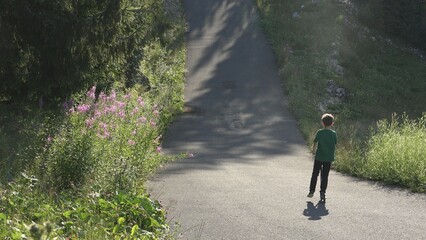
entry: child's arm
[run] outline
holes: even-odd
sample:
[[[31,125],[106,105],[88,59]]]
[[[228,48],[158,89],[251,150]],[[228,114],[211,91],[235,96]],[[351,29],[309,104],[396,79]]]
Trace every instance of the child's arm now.
[[[318,144],[318,142],[314,142],[313,145],[312,154],[315,155],[316,153],[317,148]]]

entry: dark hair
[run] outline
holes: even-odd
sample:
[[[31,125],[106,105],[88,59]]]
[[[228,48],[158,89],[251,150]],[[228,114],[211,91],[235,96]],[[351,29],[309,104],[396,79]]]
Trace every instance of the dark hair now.
[[[328,127],[332,125],[334,121],[334,116],[330,114],[326,113],[327,114],[323,114],[321,119],[324,125],[324,126]]]

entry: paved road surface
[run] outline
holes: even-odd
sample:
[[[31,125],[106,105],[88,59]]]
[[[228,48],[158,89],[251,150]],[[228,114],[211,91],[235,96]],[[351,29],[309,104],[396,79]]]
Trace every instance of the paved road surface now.
[[[312,165],[312,158],[299,131],[295,120],[288,110],[272,52],[259,26],[258,15],[251,0],[184,0],[189,26],[187,41],[187,79],[185,97],[189,112],[185,114],[173,125],[165,138],[164,149],[168,153],[188,152],[193,153],[195,157],[178,161],[164,167],[149,184],[149,189],[154,197],[159,199],[167,209],[170,223],[179,222],[180,239],[381,239],[426,239],[426,195],[414,194],[331,172],[328,193],[328,199],[326,205],[318,204],[318,194],[312,199],[306,198]]]

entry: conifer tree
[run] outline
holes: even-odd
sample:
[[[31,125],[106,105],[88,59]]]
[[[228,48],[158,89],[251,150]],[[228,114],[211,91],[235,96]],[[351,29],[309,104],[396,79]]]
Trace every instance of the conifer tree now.
[[[13,101],[24,98],[32,100],[36,100],[42,98],[52,100],[64,98],[74,92],[88,87],[96,83],[101,86],[108,86],[114,81],[125,81],[126,75],[135,58],[141,57],[144,44],[150,39],[160,34],[163,24],[163,2],[158,0],[57,0],[53,1],[45,0],[0,0],[0,99],[9,99]]]

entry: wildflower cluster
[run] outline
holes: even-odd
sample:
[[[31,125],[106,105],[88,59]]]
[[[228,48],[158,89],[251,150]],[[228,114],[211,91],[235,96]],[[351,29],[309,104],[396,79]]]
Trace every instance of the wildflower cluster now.
[[[70,186],[69,182],[75,185],[80,182],[91,181],[91,186],[96,186],[104,191],[112,191],[119,188],[123,189],[132,188],[137,179],[145,179],[150,172],[160,159],[161,147],[160,148],[161,137],[159,133],[162,129],[161,116],[161,107],[146,100],[135,92],[130,91],[120,94],[113,90],[108,94],[101,92],[97,95],[95,86],[88,91],[80,102],[70,107],[71,100],[63,104],[70,120],[55,137],[49,136],[46,141],[50,144],[47,156],[51,174],[52,179],[61,179],[68,182],[55,184],[64,187]],[[69,160],[69,154],[75,158]],[[67,160],[60,160],[66,158]]]
[[[84,117],[85,117],[85,125],[87,129],[94,130],[99,138],[112,140],[117,138],[124,137],[123,134],[130,138],[126,142],[130,145],[136,145],[136,139],[142,131],[150,131],[146,128],[153,128],[149,130],[156,132],[155,128],[159,119],[159,110],[157,106],[150,108],[145,102],[141,96],[136,96],[129,92],[121,96],[117,96],[117,92],[113,91],[108,96],[103,92],[100,93],[98,99],[96,99],[96,88],[92,87],[86,94],[87,97],[84,102],[79,104],[75,108],[71,108],[68,112],[72,114],[76,112]],[[149,121],[149,125],[145,124]]]

